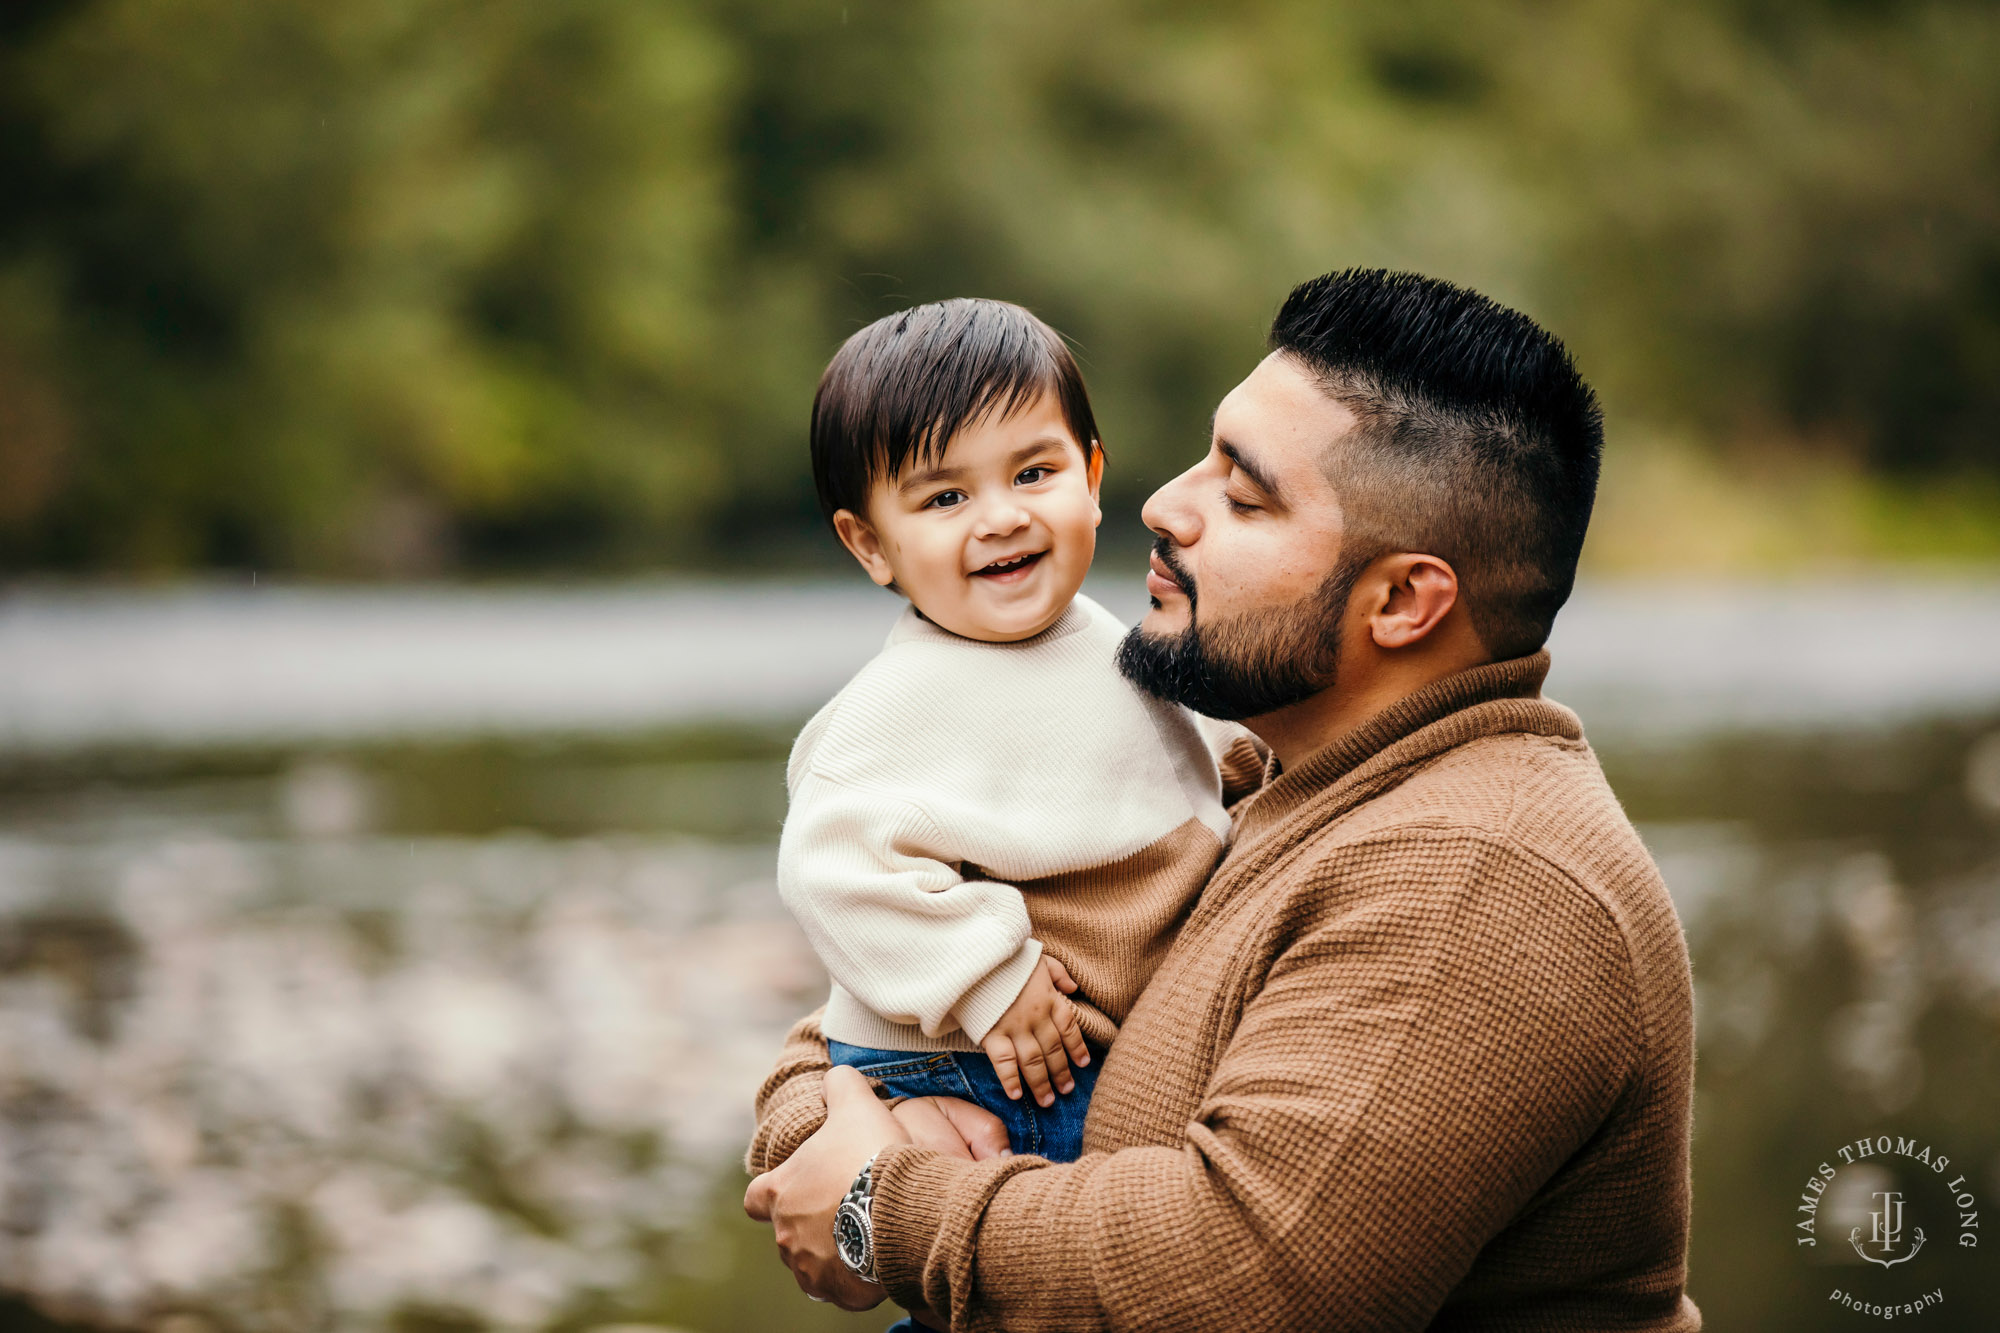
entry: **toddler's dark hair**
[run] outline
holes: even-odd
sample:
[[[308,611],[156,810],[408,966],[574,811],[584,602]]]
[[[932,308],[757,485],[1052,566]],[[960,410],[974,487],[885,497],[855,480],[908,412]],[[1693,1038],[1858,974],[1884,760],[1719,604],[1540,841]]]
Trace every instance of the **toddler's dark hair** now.
[[[1004,418],[1043,393],[1052,395],[1088,459],[1099,447],[1094,417],[1080,372],[1062,337],[1025,308],[996,300],[959,298],[917,306],[878,320],[849,337],[830,362],[816,391],[810,427],[811,458],[819,502],[828,521],[841,508],[865,516],[869,489],[877,475],[895,478],[913,462],[935,462],[956,432],[995,411]]]

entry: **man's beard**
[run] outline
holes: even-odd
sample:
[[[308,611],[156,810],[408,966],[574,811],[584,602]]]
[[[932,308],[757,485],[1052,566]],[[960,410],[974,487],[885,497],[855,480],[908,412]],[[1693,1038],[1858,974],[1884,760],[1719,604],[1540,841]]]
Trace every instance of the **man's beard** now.
[[[1337,671],[1341,622],[1353,585],[1369,561],[1350,558],[1345,552],[1316,590],[1286,608],[1247,613],[1206,626],[1199,620],[1197,587],[1164,538],[1157,538],[1153,552],[1174,576],[1189,601],[1189,623],[1180,633],[1156,637],[1135,626],[1120,644],[1116,662],[1123,676],[1148,693],[1216,719],[1237,720],[1265,715],[1305,700],[1334,684]]]

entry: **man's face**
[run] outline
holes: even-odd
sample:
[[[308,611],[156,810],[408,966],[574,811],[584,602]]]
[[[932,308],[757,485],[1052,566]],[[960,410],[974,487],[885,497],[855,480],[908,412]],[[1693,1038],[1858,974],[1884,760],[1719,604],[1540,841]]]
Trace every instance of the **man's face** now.
[[[1142,514],[1157,538],[1147,585],[1153,608],[1125,642],[1120,667],[1139,685],[1213,717],[1255,717],[1297,702],[1332,684],[1341,618],[1357,568],[1342,558],[1343,514],[1325,466],[1328,452],[1357,426],[1357,419],[1289,358],[1274,353],[1223,399],[1216,412],[1208,456],[1153,494]]]

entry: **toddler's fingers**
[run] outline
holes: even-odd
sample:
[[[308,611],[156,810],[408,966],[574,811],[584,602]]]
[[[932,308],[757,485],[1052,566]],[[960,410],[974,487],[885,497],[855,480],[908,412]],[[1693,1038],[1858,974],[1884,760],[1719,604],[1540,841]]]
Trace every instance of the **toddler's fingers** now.
[[[1081,1029],[1077,1011],[1074,1005],[1065,1002],[1057,1008],[1056,1021],[1064,1045],[1073,1064],[1079,1068],[1089,1066],[1090,1054]]]
[[[1029,1090],[1038,1104],[1044,1107],[1053,1105],[1055,1094],[1052,1090],[1047,1059],[1031,1033],[1029,1038],[1016,1044],[1016,1052],[1021,1064],[1021,1072]]]
[[[982,1045],[1008,1097],[1018,1101],[1022,1096],[1022,1086],[1015,1046],[1006,1036],[995,1033],[988,1036]]]
[[[1051,955],[1044,953],[1042,958],[1053,984],[1064,994],[1074,993],[1079,987],[1062,963]]]
[[[1044,1054],[1051,1081],[1060,1092],[1066,1094],[1074,1090],[1074,1080],[1070,1071],[1063,1041],[1054,1023],[1045,1019],[1036,1029],[1035,1036]]]

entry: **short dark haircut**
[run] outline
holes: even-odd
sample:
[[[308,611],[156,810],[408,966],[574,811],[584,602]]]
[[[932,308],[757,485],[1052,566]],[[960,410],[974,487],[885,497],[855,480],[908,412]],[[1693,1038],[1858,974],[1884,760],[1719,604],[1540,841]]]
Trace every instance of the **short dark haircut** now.
[[[842,508],[865,516],[869,489],[877,476],[897,477],[913,462],[936,462],[957,432],[996,411],[1004,418],[1045,393],[1053,396],[1088,460],[1099,447],[1097,428],[1080,370],[1062,337],[1024,307],[996,300],[959,298],[917,306],[879,319],[848,338],[826,367],[814,398],[810,431],[811,458],[819,502],[828,521]]]
[[[1344,511],[1343,559],[1405,551],[1435,555],[1453,567],[1481,643],[1498,660],[1539,650],[1570,593],[1595,497],[1602,449],[1602,410],[1562,344],[1528,317],[1451,283],[1407,273],[1352,269],[1307,281],[1292,290],[1270,329],[1271,348],[1296,360],[1362,422],[1358,430],[1329,454],[1328,465]]]

